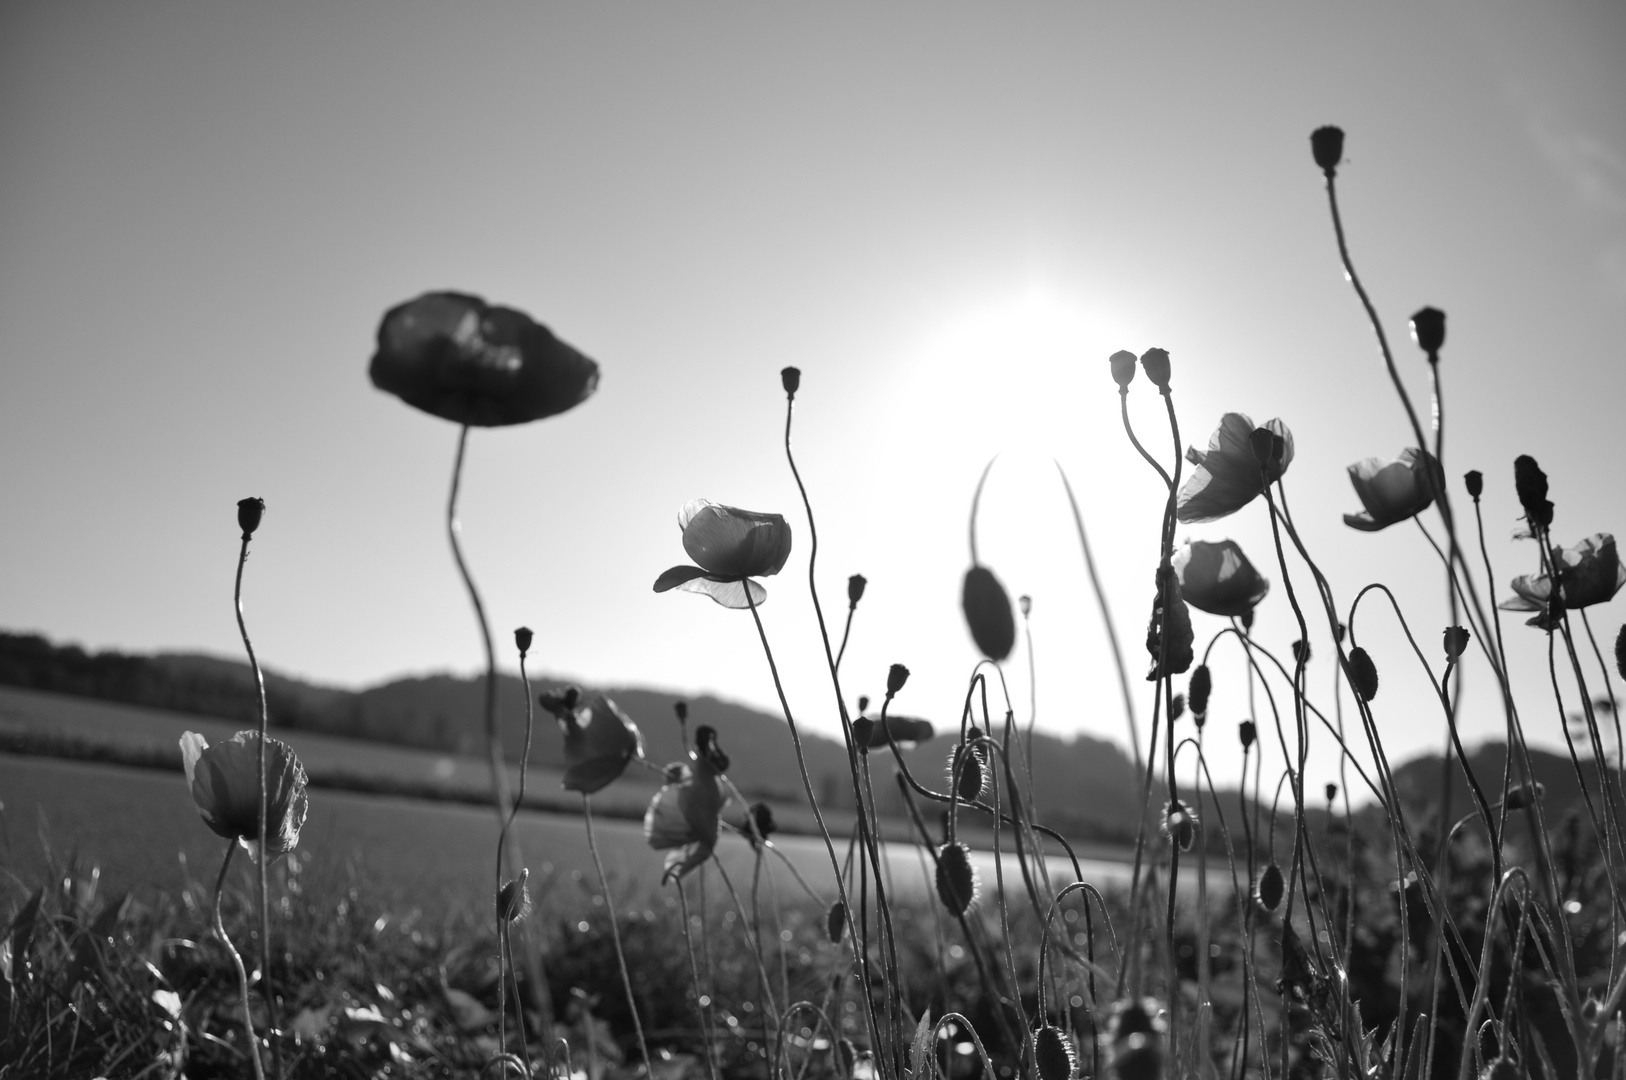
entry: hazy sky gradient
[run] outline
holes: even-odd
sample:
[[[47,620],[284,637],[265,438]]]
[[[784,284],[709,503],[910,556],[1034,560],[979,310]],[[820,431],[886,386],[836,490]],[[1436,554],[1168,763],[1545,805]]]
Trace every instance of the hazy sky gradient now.
[[[1512,457],[1532,453],[1551,474],[1560,542],[1626,526],[1616,431],[1626,376],[1626,17],[1619,5],[1437,2],[1334,8],[980,5],[49,3],[0,7],[0,625],[105,648],[241,653],[231,609],[236,499],[258,494],[270,505],[247,572],[248,619],[265,664],[343,686],[482,664],[479,640],[448,553],[441,520],[457,430],[372,389],[365,370],[382,310],[426,289],[455,287],[528,310],[604,366],[600,393],[569,415],[472,436],[462,513],[468,553],[501,641],[520,623],[536,627],[535,668],[603,684],[642,683],[778,706],[749,616],[649,585],[683,556],[674,519],[696,496],[789,516],[798,544],[763,613],[799,721],[833,733],[836,713],[806,590],[807,527],[782,451],[781,366],[803,368],[794,441],[820,524],[819,586],[836,633],[850,572],[871,579],[844,668],[848,696],[879,694],[892,661],[915,670],[899,708],[951,724],[975,656],[957,611],[970,495],[983,464],[998,452],[978,533],[983,556],[1015,594],[1033,594],[1041,727],[1123,738],[1123,710],[1050,455],[1064,463],[1079,494],[1148,723],[1143,646],[1163,492],[1124,438],[1105,358],[1115,349],[1169,348],[1183,443],[1202,446],[1225,410],[1285,419],[1298,441],[1287,487],[1297,520],[1344,606],[1371,580],[1393,585],[1435,670],[1446,607],[1439,564],[1413,526],[1359,535],[1339,515],[1359,508],[1344,467],[1413,442],[1353,292],[1343,282],[1307,133],[1327,122],[1350,132],[1340,186],[1352,248],[1426,423],[1428,376],[1404,323],[1424,303],[1446,309],[1446,467],[1465,523],[1462,471],[1481,468],[1497,596],[1537,555],[1513,541]],[[1356,625],[1385,678],[1377,718],[1394,755],[1439,748],[1444,728],[1395,622],[1374,604]],[[1180,536],[1237,539],[1275,584],[1256,631],[1283,654],[1296,634],[1262,505]],[[1506,620],[1531,736],[1558,745],[1542,634]],[[1214,769],[1231,777],[1245,699],[1234,645],[1215,662]],[[1502,730],[1487,667],[1473,659],[1463,721],[1471,743]],[[1159,400],[1141,379],[1129,399],[1139,434],[1167,462],[1173,452]],[[1328,705],[1333,667],[1323,625],[1311,681]],[[1607,650],[1626,610],[1619,601],[1590,613]],[[1026,657],[1008,666],[1019,717],[1028,717]],[[1331,779],[1334,756],[1320,748],[1309,781]],[[1197,614],[1198,647],[1222,622]]]

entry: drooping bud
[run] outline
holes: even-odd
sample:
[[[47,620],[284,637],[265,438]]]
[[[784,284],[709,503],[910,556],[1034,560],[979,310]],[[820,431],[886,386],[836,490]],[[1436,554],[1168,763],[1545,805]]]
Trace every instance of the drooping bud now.
[[[996,662],[1004,661],[1014,648],[1016,633],[1009,597],[1003,586],[991,571],[981,565],[974,565],[965,575],[962,592],[962,609],[975,644],[985,657]]]
[[[522,659],[526,656],[533,641],[533,631],[527,627],[521,627],[514,630],[514,635],[517,649]]]
[[[529,873],[528,868],[522,868],[520,876],[505,883],[498,892],[496,900],[497,910],[500,918],[507,922],[516,922],[527,917],[531,909],[531,901],[526,887]]]
[[[1539,467],[1534,458],[1528,455],[1520,455],[1515,460],[1515,484],[1518,497],[1527,519],[1533,529],[1544,529],[1551,525],[1553,517],[1553,504],[1547,498],[1549,488],[1547,476]]]
[[[788,397],[793,399],[799,388],[801,373],[797,367],[787,366],[781,370],[782,385]]]
[[[887,697],[891,698],[901,691],[905,685],[910,675],[909,669],[905,665],[895,663],[890,666],[887,678]]]
[[[1470,635],[1468,630],[1460,626],[1450,626],[1445,629],[1443,633],[1444,648],[1448,659],[1454,661],[1460,658],[1468,643]]]
[[[1249,720],[1239,723],[1239,738],[1244,751],[1249,750],[1256,740],[1256,726],[1253,721]]]
[[[265,503],[263,499],[255,497],[240,499],[237,504],[237,520],[242,533],[242,539],[248,540],[257,529],[261,523],[265,508]]]
[[[1324,126],[1314,130],[1310,136],[1314,161],[1329,179],[1335,176],[1337,167],[1343,157],[1344,131],[1336,126]]]
[[[1263,871],[1258,881],[1256,892],[1258,903],[1267,911],[1274,912],[1281,903],[1284,895],[1285,887],[1284,877],[1279,865],[1273,861]]]
[[[1352,687],[1362,701],[1369,703],[1375,699],[1379,685],[1378,673],[1370,656],[1364,648],[1357,646],[1351,650],[1348,656],[1348,671]]]
[[[978,886],[976,872],[969,859],[969,852],[963,843],[953,842],[945,845],[939,850],[936,873],[936,890],[940,899],[948,910],[956,916],[964,914],[975,900]]]
[[[1188,685],[1188,699],[1191,710],[1199,722],[1206,718],[1212,687],[1212,679],[1210,670],[1206,664],[1201,664],[1194,670]]]
[[[1140,362],[1149,380],[1164,393],[1168,393],[1171,374],[1171,366],[1168,351],[1153,347],[1141,355]]]
[[[964,802],[975,802],[981,798],[988,784],[989,774],[985,751],[979,744],[970,745],[964,744],[957,745],[950,755],[949,764],[950,775],[959,799]],[[968,730],[968,740],[980,739],[980,734],[975,727]]]
[[[1435,308],[1425,306],[1411,316],[1411,329],[1413,337],[1418,346],[1427,354],[1431,362],[1437,361],[1437,353],[1443,345],[1445,337],[1445,313]]]
[[[1045,1024],[1036,1030],[1033,1037],[1033,1053],[1038,1080],[1071,1080],[1075,1073],[1077,1064],[1074,1046],[1065,1033],[1053,1025]]]
[[[825,925],[828,940],[833,944],[839,944],[843,938],[847,921],[847,909],[844,902],[837,900],[831,905],[826,914]]]
[[[862,574],[854,574],[849,577],[848,584],[849,607],[855,608],[863,596],[867,585],[867,580]]]
[[[1180,719],[1184,714],[1186,710],[1186,701],[1184,695],[1180,694],[1174,694],[1170,700],[1169,713],[1169,721],[1171,724]]]
[[[1477,470],[1469,470],[1464,477],[1466,489],[1473,499],[1478,500],[1483,492],[1483,474]]]
[[[1136,358],[1134,354],[1126,350],[1121,350],[1114,353],[1110,358],[1112,377],[1122,392],[1126,392],[1135,377],[1136,371]]]

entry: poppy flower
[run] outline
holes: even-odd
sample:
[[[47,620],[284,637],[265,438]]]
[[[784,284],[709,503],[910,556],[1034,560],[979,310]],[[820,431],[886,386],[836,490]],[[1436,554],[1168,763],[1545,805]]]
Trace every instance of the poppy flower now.
[[[1394,462],[1371,457],[1348,467],[1350,479],[1365,509],[1362,513],[1343,515],[1346,525],[1362,531],[1377,531],[1413,517],[1431,505],[1437,492],[1445,491],[1444,474],[1437,461],[1425,451],[1408,447]]]
[[[660,575],[653,586],[657,593],[676,588],[708,595],[722,606],[737,609],[765,603],[766,589],[751,577],[774,575],[783,568],[791,550],[791,530],[782,515],[747,511],[702,500],[692,500],[681,509],[679,519],[684,548],[697,565],[673,567]]]
[[[1240,509],[1264,491],[1266,480],[1273,483],[1281,477],[1293,459],[1294,445],[1291,433],[1282,421],[1273,418],[1262,429],[1281,441],[1263,469],[1251,445],[1255,426],[1247,415],[1232,412],[1224,415],[1218,428],[1211,437],[1206,454],[1189,447],[1185,458],[1197,467],[1178,493],[1177,520],[1187,524],[1216,520]]]
[[[1235,542],[1228,539],[1218,542],[1194,541],[1187,544],[1172,557],[1172,564],[1180,581],[1181,595],[1190,605],[1211,614],[1236,618],[1252,610],[1268,593],[1271,584],[1255,568]]]
[[[678,765],[675,770],[676,778],[662,787],[650,804],[644,818],[644,835],[651,848],[667,851],[662,882],[683,877],[710,857],[718,839],[720,815],[725,799],[718,778],[728,767],[728,758],[717,745],[715,729],[703,725],[696,729],[696,751],[692,765]]]
[[[597,389],[599,366],[521,311],[490,305],[477,296],[452,292],[430,292],[389,309],[381,319],[369,372],[373,385],[430,414],[464,425],[488,427],[523,423],[564,412],[585,400]]]
[[[186,731],[179,741],[190,791],[206,824],[220,836],[238,841],[256,861],[260,858],[258,765],[259,733],[247,730],[210,747],[202,735]],[[266,785],[268,842],[264,846],[273,859],[295,848],[308,811],[305,770],[290,747],[279,740],[269,738],[266,745]]]
[[[611,699],[599,692],[584,701],[576,687],[570,687],[562,694],[544,694],[540,701],[559,721],[564,737],[565,770],[561,785],[566,789],[589,794],[599,791],[621,775],[630,761],[642,755],[641,736],[636,726]]]
[[[1557,606],[1553,604],[1551,576],[1544,574],[1523,575],[1512,580],[1512,587],[1517,595],[1499,605],[1503,610],[1537,612],[1526,624],[1544,629],[1556,629],[1562,610],[1577,610],[1612,599],[1626,583],[1626,566],[1622,565],[1612,533],[1598,533],[1568,548],[1553,547],[1552,564],[1557,572],[1559,585]]]

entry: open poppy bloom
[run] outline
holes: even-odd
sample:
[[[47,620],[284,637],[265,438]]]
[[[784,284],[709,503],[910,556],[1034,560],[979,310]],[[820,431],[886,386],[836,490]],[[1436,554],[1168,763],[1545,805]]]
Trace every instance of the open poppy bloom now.
[[[766,589],[751,577],[774,575],[783,568],[791,550],[791,530],[782,515],[748,511],[695,499],[684,505],[678,517],[685,550],[697,565],[676,566],[662,573],[653,585],[656,593],[678,588],[711,596],[718,604],[739,610],[766,602]]]
[[[1268,593],[1271,584],[1254,567],[1236,542],[1228,539],[1218,542],[1192,541],[1174,554],[1171,562],[1180,581],[1181,595],[1190,605],[1208,613],[1229,617],[1240,617],[1251,611]]]
[[[220,836],[238,841],[256,861],[260,858],[258,783],[259,734],[254,731],[243,731],[211,748],[202,735],[186,731],[179,741],[190,791],[206,824]],[[275,739],[266,740],[266,785],[268,841],[263,845],[272,859],[293,850],[307,815],[306,772],[289,746]]]
[[[570,687],[561,694],[543,694],[540,703],[558,719],[564,735],[565,770],[561,785],[566,789],[589,794],[599,791],[618,778],[633,759],[643,755],[641,737],[636,726],[610,698],[600,692],[583,701],[577,687]]]
[[[430,292],[387,310],[377,330],[377,347],[368,371],[375,386],[424,411],[459,424],[489,427],[523,423],[564,412],[585,400],[597,389],[599,366],[521,311],[490,305],[477,296],[451,292]]]
[[[1562,610],[1577,610],[1612,599],[1626,583],[1626,566],[1622,565],[1612,533],[1598,533],[1568,548],[1554,547],[1551,552],[1552,562],[1558,577],[1558,605],[1553,605],[1552,578],[1546,574],[1521,575],[1511,582],[1516,597],[1499,604],[1503,610],[1537,612],[1526,624],[1548,630],[1557,628]]]
[[[1348,467],[1350,479],[1365,509],[1362,513],[1344,515],[1344,524],[1362,531],[1377,531],[1412,517],[1431,506],[1436,493],[1446,490],[1443,471],[1436,460],[1425,451],[1408,447],[1394,462],[1371,457]]]
[[[1190,524],[1216,520],[1235,512],[1263,492],[1267,482],[1273,483],[1281,477],[1293,459],[1294,445],[1291,432],[1280,419],[1272,419],[1262,428],[1280,441],[1263,468],[1250,442],[1255,426],[1247,415],[1231,412],[1223,416],[1219,427],[1211,437],[1206,454],[1189,447],[1185,458],[1197,467],[1178,493],[1177,517],[1180,522]]]
[[[725,800],[718,778],[727,769],[729,761],[716,742],[715,729],[703,725],[696,729],[696,748],[693,764],[677,766],[677,779],[664,785],[652,801],[644,817],[644,836],[653,849],[667,851],[662,882],[683,877],[710,857],[718,839],[720,814]]]

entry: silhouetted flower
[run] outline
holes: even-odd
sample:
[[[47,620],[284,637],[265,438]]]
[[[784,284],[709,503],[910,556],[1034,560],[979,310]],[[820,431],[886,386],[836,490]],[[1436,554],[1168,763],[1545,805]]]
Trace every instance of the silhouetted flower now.
[[[1185,457],[1197,467],[1178,494],[1177,515],[1179,521],[1189,524],[1216,520],[1235,512],[1263,492],[1267,478],[1272,483],[1281,477],[1293,459],[1294,447],[1291,432],[1279,419],[1270,420],[1263,428],[1281,440],[1280,453],[1262,469],[1256,458],[1251,441],[1255,426],[1248,416],[1234,412],[1225,414],[1209,442],[1206,453],[1189,447]]]
[[[511,923],[523,920],[531,913],[532,907],[531,898],[527,887],[529,868],[522,868],[520,876],[505,883],[498,892],[496,899],[496,906],[499,916],[503,921]]]
[[[1269,592],[1270,582],[1260,575],[1236,543],[1228,539],[1219,542],[1191,541],[1173,555],[1172,564],[1180,582],[1181,596],[1191,605],[1203,611],[1220,616],[1237,617],[1253,609]]]
[[[645,814],[644,834],[652,849],[667,851],[662,882],[680,878],[705,862],[711,855],[718,838],[719,822],[724,796],[717,778],[728,768],[728,758],[717,745],[715,729],[702,725],[696,729],[696,751],[692,765],[678,765],[676,780],[665,784],[653,799]]]
[[[1015,623],[1008,594],[993,573],[985,567],[975,564],[965,575],[962,592],[962,609],[975,643],[984,656],[996,662],[1002,661],[1010,655],[1015,643]]]
[[[1516,493],[1525,512],[1526,520],[1532,530],[1545,529],[1552,524],[1554,508],[1552,503],[1547,497],[1549,489],[1548,478],[1532,456],[1520,455],[1514,460]]]
[[[1559,586],[1557,598],[1553,596],[1551,576],[1544,574],[1523,575],[1514,579],[1511,584],[1516,596],[1499,604],[1503,610],[1537,612],[1526,624],[1544,629],[1555,629],[1564,610],[1577,610],[1612,599],[1626,583],[1626,566],[1622,565],[1612,533],[1598,533],[1568,548],[1554,547],[1551,553],[1552,564],[1557,573]]]
[[[525,627],[521,627],[514,630],[515,641],[517,650],[522,658],[526,656],[533,642],[534,637],[532,629]]]
[[[660,575],[653,586],[657,593],[675,588],[709,595],[722,606],[739,609],[766,602],[766,588],[749,578],[774,575],[782,569],[791,551],[791,529],[781,515],[748,511],[695,499],[684,505],[678,517],[684,548],[697,565],[673,567]]]
[[[1283,874],[1278,864],[1272,861],[1263,871],[1259,877],[1255,892],[1258,903],[1268,911],[1275,911],[1282,901],[1285,889],[1285,882]]]
[[[1189,669],[1194,659],[1194,637],[1187,606],[1182,598],[1178,579],[1171,566],[1160,569],[1158,576],[1160,586],[1153,602],[1152,613],[1148,626],[1146,645],[1152,664],[1146,681],[1155,681],[1163,676],[1182,673]],[[1172,602],[1165,606],[1166,594]]]
[[[1408,448],[1394,462],[1371,457],[1348,467],[1348,472],[1352,483],[1365,509],[1361,514],[1344,514],[1345,524],[1362,531],[1377,531],[1412,517],[1431,506],[1436,493],[1444,490],[1444,474],[1435,459],[1425,451]]]
[[[489,305],[477,296],[451,292],[430,292],[388,310],[381,321],[369,373],[375,386],[424,411],[456,423],[477,426],[501,426],[527,422],[563,412],[585,400],[597,389],[599,366],[519,310]]]
[[[590,794],[600,790],[619,777],[632,760],[643,755],[641,736],[636,726],[614,702],[601,692],[584,700],[577,694],[568,692],[564,695],[543,695],[541,702],[558,720],[564,736],[565,771],[561,783],[564,789]]]
[[[186,731],[179,741],[190,792],[206,824],[220,836],[238,841],[256,861],[260,858],[258,760],[260,735],[254,731],[243,731],[210,747],[202,735]],[[266,816],[269,841],[263,846],[271,859],[282,855],[295,848],[308,811],[305,770],[290,747],[278,739],[266,740]]]

